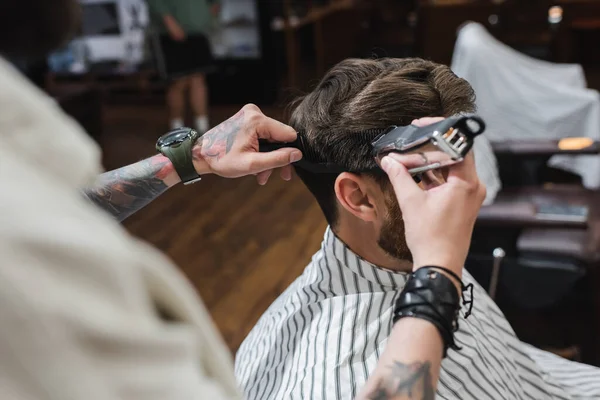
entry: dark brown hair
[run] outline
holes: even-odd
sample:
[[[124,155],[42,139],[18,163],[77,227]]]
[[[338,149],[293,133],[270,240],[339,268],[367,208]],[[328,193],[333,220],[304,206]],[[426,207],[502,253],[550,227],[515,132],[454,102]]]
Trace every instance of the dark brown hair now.
[[[383,58],[379,59],[346,59],[329,70],[314,90],[296,101],[289,124],[297,130],[305,130],[310,150],[326,161],[340,165],[351,170],[367,170],[377,167],[369,146],[352,146],[347,135],[368,129],[384,128],[393,125],[409,125],[412,120],[428,116],[449,116],[460,113],[474,111],[475,93],[468,82],[456,76],[447,66],[416,58]],[[338,174],[314,174],[297,167],[296,172],[316,198],[330,225],[336,225],[337,211],[334,184]],[[388,183],[386,175],[365,173],[374,177],[382,184]]]
[[[78,29],[80,20],[80,6],[77,0],[0,0],[0,54],[21,59],[34,59],[45,55],[65,43]]]

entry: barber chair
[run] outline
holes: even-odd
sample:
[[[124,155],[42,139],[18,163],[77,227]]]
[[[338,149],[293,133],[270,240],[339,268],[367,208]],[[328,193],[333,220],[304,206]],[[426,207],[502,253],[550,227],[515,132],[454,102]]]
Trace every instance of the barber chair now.
[[[587,88],[582,68],[576,64],[557,64],[538,60],[518,52],[495,39],[482,25],[475,23],[464,24],[458,33],[452,63],[453,71],[472,85],[477,96],[478,114],[487,122],[486,137],[491,143],[509,141],[561,139],[570,136],[586,137],[594,141],[600,140],[600,100],[598,92]],[[568,157],[558,154],[549,159],[549,165],[581,177],[586,188],[600,189],[600,157],[594,156]]]
[[[600,156],[600,100],[597,92],[587,88],[581,66],[573,64],[555,64],[533,58],[519,52],[494,38],[480,23],[467,23],[459,30],[452,61],[453,72],[471,82],[477,96],[478,114],[487,122],[485,141],[474,147],[476,164],[480,178],[491,190],[477,220],[467,264],[469,271],[497,302],[521,340],[570,358],[600,366],[600,290],[594,290],[600,283]]]
[[[590,141],[586,147],[578,149],[560,149],[558,140],[531,139],[492,143],[492,147],[497,159],[503,189],[498,193],[493,203],[482,207],[475,228],[467,268],[496,301],[507,317],[520,339],[568,358],[600,366],[600,347],[597,343],[600,331],[600,272],[600,191],[587,189],[581,186],[581,177],[547,166],[548,159],[557,155],[596,155],[600,153],[600,141]]]
[[[573,64],[554,64],[527,56],[498,41],[481,24],[469,23],[460,28],[455,46],[452,68],[456,74],[468,80],[476,91],[478,113],[487,123],[485,138],[489,146],[474,145],[475,159],[480,178],[491,191],[476,223],[467,267],[480,284],[488,289],[522,340],[564,356],[600,366],[600,290],[595,290],[600,283],[600,170],[600,99],[597,92],[587,89],[581,66]],[[580,139],[564,139],[573,135]]]

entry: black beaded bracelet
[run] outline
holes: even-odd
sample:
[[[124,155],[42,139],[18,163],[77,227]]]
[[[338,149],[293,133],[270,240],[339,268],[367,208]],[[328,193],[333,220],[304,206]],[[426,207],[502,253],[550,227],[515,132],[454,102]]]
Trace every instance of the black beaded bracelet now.
[[[454,340],[454,333],[458,328],[458,319],[460,307],[460,298],[455,285],[449,277],[436,270],[442,270],[459,281],[462,289],[464,287],[459,277],[453,272],[441,267],[428,266],[420,268],[411,274],[405,286],[397,300],[393,319],[394,323],[404,317],[413,317],[427,320],[436,326],[442,337],[444,344],[444,358],[448,348],[459,349]]]
[[[461,289],[461,296],[463,301],[462,305],[468,305],[469,307],[465,314],[464,318],[466,319],[471,314],[473,305],[473,295],[474,285],[471,283],[465,286],[461,278],[457,274],[451,270],[447,268],[438,266],[426,266],[419,269],[425,268],[430,269],[437,269],[443,271],[449,275],[460,285]],[[470,295],[468,299],[465,298],[464,293],[466,292],[470,292]]]

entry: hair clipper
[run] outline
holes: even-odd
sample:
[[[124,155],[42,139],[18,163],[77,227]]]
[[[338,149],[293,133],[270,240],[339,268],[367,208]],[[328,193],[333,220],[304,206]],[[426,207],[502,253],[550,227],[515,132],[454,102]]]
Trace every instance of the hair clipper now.
[[[474,138],[485,130],[485,123],[480,117],[472,115],[461,115],[447,118],[439,122],[422,127],[413,125],[405,126],[393,126],[389,128],[372,142],[374,156],[379,165],[384,156],[392,152],[403,154],[414,154],[418,155],[419,162],[407,166],[410,174],[417,175],[427,171],[445,167],[461,162],[473,146]]]

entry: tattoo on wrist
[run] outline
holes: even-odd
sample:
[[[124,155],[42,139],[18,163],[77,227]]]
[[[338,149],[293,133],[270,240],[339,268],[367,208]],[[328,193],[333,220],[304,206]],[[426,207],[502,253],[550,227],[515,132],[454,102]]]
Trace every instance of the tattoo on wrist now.
[[[120,221],[122,221],[149,203],[165,191],[169,186],[163,181],[173,170],[173,166],[164,155],[156,155],[140,162],[112,171],[107,172],[101,175],[93,186],[84,190],[84,195],[94,203],[111,214]]]
[[[387,376],[381,379],[375,390],[367,397],[370,400],[402,400],[406,399],[415,400],[433,400],[435,396],[435,392],[433,388],[431,373],[430,369],[432,365],[428,362],[417,362],[410,364],[406,364],[395,361],[391,367],[391,370]]]
[[[194,160],[205,159],[210,158],[218,160],[230,152],[237,136],[240,132],[243,125],[244,111],[241,110],[230,118],[209,131],[200,138],[199,145],[195,146],[192,151]]]

